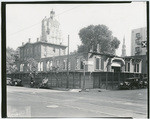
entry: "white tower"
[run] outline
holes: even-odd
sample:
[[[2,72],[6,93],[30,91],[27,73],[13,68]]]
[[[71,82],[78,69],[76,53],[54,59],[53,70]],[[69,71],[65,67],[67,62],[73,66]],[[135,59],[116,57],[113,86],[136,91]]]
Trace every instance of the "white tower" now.
[[[41,41],[46,42],[53,43],[51,44],[56,44],[60,45],[62,43],[61,32],[59,28],[60,24],[59,23],[55,18],[55,12],[52,10],[50,13],[50,17],[48,18],[45,17],[42,21],[42,28],[41,37]]]

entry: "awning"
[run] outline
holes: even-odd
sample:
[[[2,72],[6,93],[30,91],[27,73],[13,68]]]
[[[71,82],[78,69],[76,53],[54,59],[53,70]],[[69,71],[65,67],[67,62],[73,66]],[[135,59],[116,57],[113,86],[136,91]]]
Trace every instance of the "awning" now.
[[[121,67],[121,63],[119,62],[114,62],[110,65],[113,67]]]
[[[117,58],[115,57],[111,59],[111,64],[116,63],[118,63],[122,66],[126,65],[125,64],[125,61],[121,58]],[[113,65],[111,65],[111,66],[112,66]],[[119,67],[120,67],[120,66],[119,65]]]

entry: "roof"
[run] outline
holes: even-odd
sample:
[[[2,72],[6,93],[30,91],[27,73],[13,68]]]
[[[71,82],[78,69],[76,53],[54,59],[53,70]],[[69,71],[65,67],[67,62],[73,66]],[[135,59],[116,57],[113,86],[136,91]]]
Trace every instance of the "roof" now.
[[[88,53],[92,53],[90,57],[92,57],[94,55],[100,55],[107,56],[112,58],[115,57],[120,57],[115,55],[110,54],[106,54],[95,52],[90,52]]]
[[[53,45],[66,48],[68,46],[63,45],[53,44],[48,42],[39,41],[37,42],[32,43],[28,42],[26,44],[19,47],[20,48],[24,47],[28,44],[34,45],[37,44],[42,44]]]
[[[67,54],[65,55],[59,55],[61,56],[57,55],[59,56],[54,56],[42,58],[40,59],[44,59],[55,58],[63,58],[67,57],[68,59],[68,55]],[[84,56],[82,55],[87,53],[76,53],[74,54],[69,54],[69,58],[73,56]]]

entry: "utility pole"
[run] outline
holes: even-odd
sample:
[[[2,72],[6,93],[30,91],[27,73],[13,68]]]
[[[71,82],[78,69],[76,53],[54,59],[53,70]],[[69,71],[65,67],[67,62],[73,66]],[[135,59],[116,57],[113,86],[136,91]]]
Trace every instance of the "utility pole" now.
[[[83,81],[83,86],[82,90],[85,91],[85,59],[83,62],[84,67],[83,78],[84,76]]]
[[[68,36],[68,52],[67,65],[67,83],[66,88],[70,87],[69,86],[69,34]]]

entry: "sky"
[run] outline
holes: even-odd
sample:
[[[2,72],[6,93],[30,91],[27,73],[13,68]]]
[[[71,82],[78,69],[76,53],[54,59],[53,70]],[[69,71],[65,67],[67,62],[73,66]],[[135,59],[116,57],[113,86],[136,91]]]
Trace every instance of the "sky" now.
[[[113,36],[117,37],[120,42],[121,42],[119,47],[116,51],[116,55],[120,56],[122,47],[123,37],[125,37],[126,48],[126,52],[128,56],[130,56],[131,42],[131,32],[132,30],[137,28],[146,27],[146,2],[131,2],[133,3],[115,4],[7,4],[6,7],[6,44],[7,48],[8,46],[14,49],[22,45],[22,42],[27,43],[29,38],[31,38],[31,42],[36,42],[36,39],[41,36],[41,22],[42,20],[46,15],[47,19],[50,15],[50,11],[53,9],[55,12],[56,16],[55,18],[59,21],[60,25],[60,28],[62,32],[63,43],[67,46],[67,38],[69,34],[70,36],[70,52],[77,50],[77,46],[82,44],[81,43],[81,42],[78,34],[80,30],[81,29],[88,26],[93,24],[94,25],[103,24],[109,27],[109,30],[111,30],[113,34]]]

